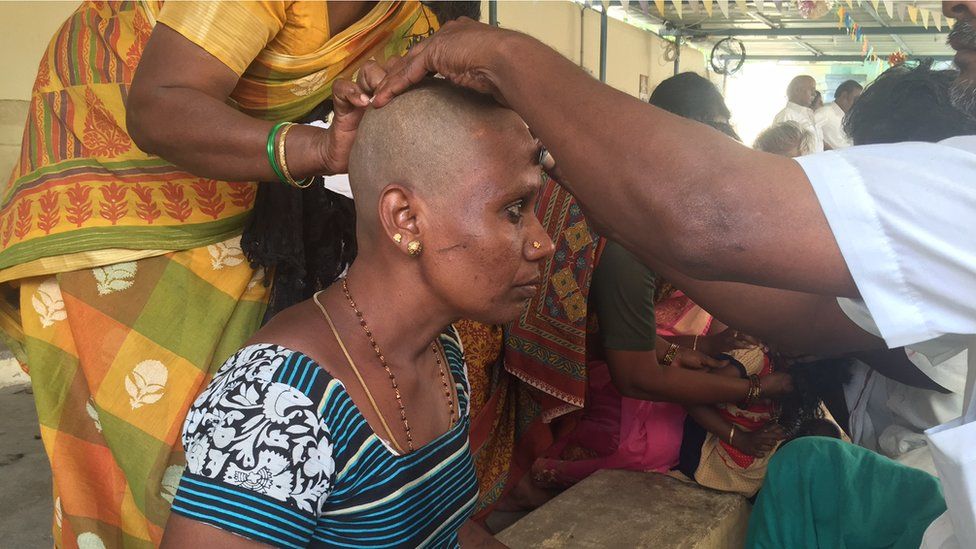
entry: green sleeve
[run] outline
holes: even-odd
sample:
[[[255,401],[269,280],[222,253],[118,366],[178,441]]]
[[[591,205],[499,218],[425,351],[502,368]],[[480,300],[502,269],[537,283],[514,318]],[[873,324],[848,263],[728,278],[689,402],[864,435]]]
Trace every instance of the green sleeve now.
[[[656,327],[654,311],[655,274],[621,246],[613,242],[608,242],[595,269],[590,295],[599,321],[599,333],[604,348],[625,351],[650,351],[655,349]]]

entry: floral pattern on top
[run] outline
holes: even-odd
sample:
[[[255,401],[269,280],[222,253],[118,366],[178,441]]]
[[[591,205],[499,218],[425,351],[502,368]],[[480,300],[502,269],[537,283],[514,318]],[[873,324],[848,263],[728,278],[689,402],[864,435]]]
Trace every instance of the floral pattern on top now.
[[[335,465],[328,427],[317,414],[315,403],[296,387],[273,380],[273,375],[293,352],[275,345],[255,345],[244,348],[220,369],[209,386],[194,402],[184,427],[183,440],[187,462],[187,472],[237,486],[282,502],[304,512],[318,514],[335,480]]]

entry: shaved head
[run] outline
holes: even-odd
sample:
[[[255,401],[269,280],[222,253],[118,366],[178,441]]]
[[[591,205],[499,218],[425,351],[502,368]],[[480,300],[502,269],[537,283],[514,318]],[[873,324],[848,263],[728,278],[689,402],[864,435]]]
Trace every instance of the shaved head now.
[[[542,183],[538,144],[520,117],[488,97],[456,87],[444,80],[429,79],[382,107],[368,109],[360,124],[350,157],[349,174],[356,205],[358,256],[350,271],[367,264],[415,292],[424,291],[427,303],[445,307],[453,318],[467,318],[490,324],[502,324],[516,317],[537,292],[540,282],[540,269],[555,247],[534,212]]]
[[[514,112],[501,106],[490,97],[461,88],[439,79],[429,79],[380,109],[369,109],[361,122],[350,158],[349,176],[357,208],[357,215],[369,235],[376,224],[376,203],[383,189],[392,184],[400,185],[428,200],[449,198],[470,169],[472,157],[484,154],[488,139],[497,139],[500,134],[524,129],[524,124]]]

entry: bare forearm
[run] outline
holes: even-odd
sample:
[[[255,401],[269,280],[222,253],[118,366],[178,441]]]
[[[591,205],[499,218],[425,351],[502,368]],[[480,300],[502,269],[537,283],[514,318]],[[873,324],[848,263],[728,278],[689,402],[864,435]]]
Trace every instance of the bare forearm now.
[[[714,407],[707,405],[693,405],[685,407],[688,413],[699,425],[712,434],[722,440],[728,442],[732,424],[723,419],[722,417]]]
[[[613,381],[618,390],[625,396],[639,399],[689,404],[735,402],[743,400],[747,395],[750,385],[747,379],[736,378],[716,375],[706,372],[675,367],[665,367],[657,364],[651,353],[646,353],[619,351],[608,351],[607,359]]]
[[[794,161],[748,149],[709,127],[669,114],[598,82],[559,54],[531,38],[517,36],[502,42],[496,74],[501,93],[553,153],[565,184],[578,199],[597,227],[643,259],[655,258],[695,278],[739,281],[834,295],[856,295],[856,291],[804,173]],[[819,269],[804,267],[814,261]]]
[[[158,155],[196,175],[234,181],[269,181],[278,179],[269,162],[267,142],[273,123],[248,116],[232,107],[228,99],[240,80],[236,73],[204,50],[164,24],[160,24],[154,29],[141,58],[130,88],[126,106],[126,125],[132,140],[145,152]],[[292,129],[286,139],[286,158],[290,174],[297,179],[316,174],[330,173],[322,151],[327,145],[327,131],[301,125]]]
[[[782,351],[828,355],[834,355],[849,352],[885,348],[884,342],[855,325],[843,312],[833,297],[737,283],[703,281],[690,278],[658,262],[649,266],[691,298],[697,304],[725,324],[747,333]]]
[[[132,136],[137,145],[146,152],[160,156],[188,171],[200,176],[234,181],[272,181],[278,179],[269,162],[267,151],[267,139],[273,123],[251,117],[197,90],[185,88],[167,88],[154,90],[151,96],[130,105],[129,123]],[[298,125],[288,133],[286,155],[289,170],[296,179],[328,172],[320,153],[326,133],[323,129]]]

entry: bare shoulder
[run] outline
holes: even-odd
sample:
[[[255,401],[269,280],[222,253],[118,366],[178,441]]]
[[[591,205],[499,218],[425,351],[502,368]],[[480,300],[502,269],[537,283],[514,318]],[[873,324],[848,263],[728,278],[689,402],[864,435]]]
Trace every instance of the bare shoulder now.
[[[344,359],[321,312],[313,301],[310,299],[299,303],[280,312],[250,338],[245,345],[264,344],[274,344],[303,354],[312,359],[336,377],[341,379],[343,372],[333,371],[337,366],[341,369]]]

